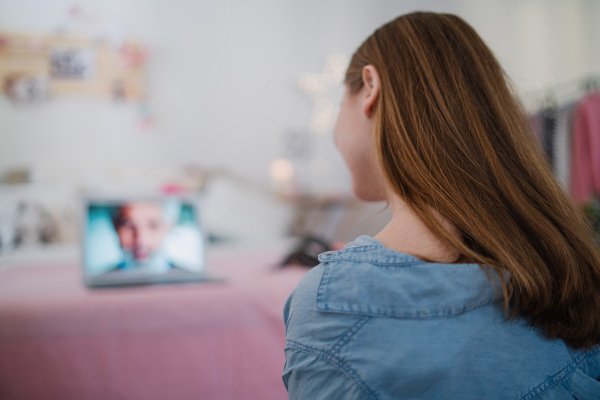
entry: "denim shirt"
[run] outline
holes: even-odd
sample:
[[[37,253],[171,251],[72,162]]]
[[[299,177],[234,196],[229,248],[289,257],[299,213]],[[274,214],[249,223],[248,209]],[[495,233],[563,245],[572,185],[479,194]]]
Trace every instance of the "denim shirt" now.
[[[452,264],[428,263],[409,255],[388,249],[372,237],[362,236],[341,250],[323,253],[319,257],[321,263],[306,274],[288,300],[284,309],[286,329],[285,365],[283,379],[291,399],[546,399],[600,399],[600,347],[581,352],[566,346],[562,340],[549,340],[537,329],[531,327],[523,320],[506,321],[500,290],[494,287],[478,264]]]

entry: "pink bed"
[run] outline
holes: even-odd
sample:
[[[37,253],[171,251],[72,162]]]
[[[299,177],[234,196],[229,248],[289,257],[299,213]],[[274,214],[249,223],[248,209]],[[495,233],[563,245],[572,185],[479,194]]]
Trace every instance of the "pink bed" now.
[[[282,309],[286,299],[307,269],[299,267],[274,268],[282,254],[238,253],[209,257],[212,272],[229,279],[224,284],[185,284],[90,290],[82,286],[77,265],[14,267],[0,267],[0,399],[78,399],[216,399],[257,399],[263,400],[288,398],[280,377],[284,362],[284,332]]]

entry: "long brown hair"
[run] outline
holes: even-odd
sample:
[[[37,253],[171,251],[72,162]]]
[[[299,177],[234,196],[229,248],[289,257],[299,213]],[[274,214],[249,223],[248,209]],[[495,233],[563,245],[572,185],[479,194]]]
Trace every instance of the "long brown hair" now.
[[[509,317],[524,316],[535,326],[541,327],[549,338],[560,338],[573,347],[586,348],[600,343],[600,253],[588,223],[557,183],[536,141],[524,112],[508,85],[506,76],[496,58],[471,26],[455,15],[418,12],[399,17],[378,29],[361,45],[352,58],[345,80],[350,93],[357,93],[362,87],[362,68],[367,65],[373,65],[380,76],[381,88],[375,111],[375,144],[380,164],[388,184],[414,211],[432,232],[461,254],[459,262],[474,262],[491,267],[498,275]],[[460,235],[450,233],[434,215],[436,211],[453,223]]]

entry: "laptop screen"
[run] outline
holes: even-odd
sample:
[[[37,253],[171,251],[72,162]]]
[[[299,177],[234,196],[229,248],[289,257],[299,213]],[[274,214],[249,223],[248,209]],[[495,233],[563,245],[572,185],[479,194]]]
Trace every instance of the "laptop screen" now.
[[[192,280],[203,274],[205,268],[204,245],[203,233],[199,223],[199,213],[196,201],[180,198],[147,198],[143,199],[86,199],[84,206],[83,262],[85,282],[90,286],[135,283],[152,283],[185,280]]]

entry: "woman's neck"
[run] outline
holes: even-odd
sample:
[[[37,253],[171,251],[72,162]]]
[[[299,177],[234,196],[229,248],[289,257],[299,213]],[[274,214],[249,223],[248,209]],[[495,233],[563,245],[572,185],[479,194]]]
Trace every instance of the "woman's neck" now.
[[[454,262],[459,258],[459,253],[441,240],[430,230],[426,226],[402,200],[393,195],[388,197],[392,216],[390,222],[374,237],[378,240],[387,248],[408,254],[423,260],[430,261],[448,263]],[[436,213],[439,220],[450,232],[456,232],[455,228],[448,220]]]

